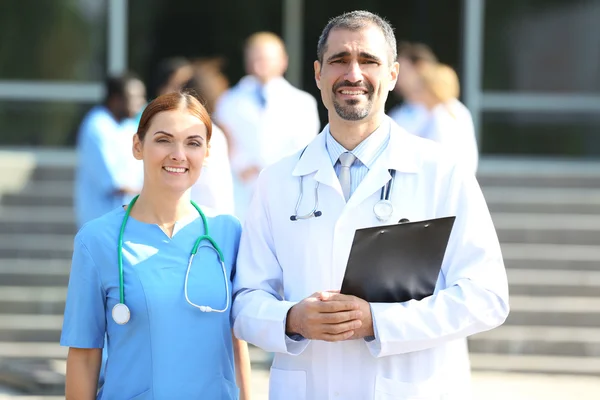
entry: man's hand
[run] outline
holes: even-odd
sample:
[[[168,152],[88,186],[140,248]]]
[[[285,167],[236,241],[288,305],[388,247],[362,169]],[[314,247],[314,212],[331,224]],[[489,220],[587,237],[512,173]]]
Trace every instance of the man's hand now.
[[[299,334],[308,339],[316,340],[320,340],[332,342],[346,340],[352,337],[361,326],[362,312],[359,308],[359,303],[353,299],[341,298],[337,300],[331,298],[333,294],[329,292],[317,292],[293,306],[288,312],[286,322],[286,334],[290,335],[295,334]]]
[[[344,302],[353,304],[356,309],[360,310],[361,319],[360,320],[361,324],[360,328],[355,329],[353,335],[348,339],[361,339],[365,337],[370,337],[374,336],[374,330],[371,309],[370,304],[366,301],[355,296],[341,294],[330,292],[323,292],[324,296],[320,299],[326,302]]]

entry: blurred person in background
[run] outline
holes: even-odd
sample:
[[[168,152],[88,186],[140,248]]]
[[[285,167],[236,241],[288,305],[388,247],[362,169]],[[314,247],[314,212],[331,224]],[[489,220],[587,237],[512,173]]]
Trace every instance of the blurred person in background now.
[[[424,89],[417,72],[418,65],[434,65],[438,63],[437,57],[429,47],[420,43],[401,42],[398,46],[398,55],[399,73],[397,82],[395,88],[395,92],[403,99],[403,103],[389,111],[388,114],[397,124],[411,133],[419,135],[419,133],[427,122],[428,118],[428,113],[426,107],[420,102],[420,98]]]
[[[288,66],[288,59],[283,41],[277,35],[267,32],[260,32],[254,34],[247,39],[244,50],[246,71],[248,75],[244,77],[218,100],[214,116],[215,120],[230,136],[231,160],[234,177],[236,215],[240,218],[244,217],[256,179],[263,168],[304,147],[318,134],[320,125],[316,100],[309,94],[294,87],[283,76]]]
[[[236,380],[241,390],[241,399],[248,399],[250,366],[247,345],[232,337],[230,314],[231,286],[241,231],[240,223],[235,217],[204,212],[189,199],[189,188],[198,180],[210,143],[212,126],[209,115],[197,99],[189,94],[173,93],[158,97],[146,107],[133,143],[133,154],[144,163],[144,185],[140,194],[127,207],[118,207],[82,228],[76,236],[60,345],[70,347],[67,360],[66,397],[70,399],[120,399],[124,398],[189,399],[238,399]],[[98,376],[105,333],[108,337],[108,358],[104,384],[98,393]],[[196,259],[190,258],[190,251],[199,244]]]
[[[390,110],[388,114],[396,123],[412,134],[435,141],[442,144],[464,164],[469,171],[476,173],[478,162],[478,150],[472,117],[469,111],[458,99],[460,88],[458,77],[452,68],[438,62],[437,58],[430,48],[424,44],[403,42],[398,47],[399,75],[395,90],[404,100],[403,104]]]
[[[418,75],[423,84],[424,89],[419,97],[419,101],[424,105],[428,112],[428,119],[420,132],[420,136],[439,143],[459,161],[466,169],[475,174],[477,170],[479,156],[474,126],[471,114],[467,108],[458,99],[460,91],[458,76],[450,66],[442,64],[432,65],[421,65],[417,70]]]
[[[76,172],[74,197],[76,220],[78,227],[112,210],[123,203],[124,196],[137,192],[137,188],[132,184],[127,170],[123,165],[124,154],[122,150],[127,140],[130,154],[131,142],[123,124],[126,119],[135,116],[146,104],[146,92],[143,82],[131,73],[108,78],[105,83],[105,99],[103,103],[90,110],[83,120],[78,132],[76,148],[78,158]]]
[[[234,214],[234,203],[233,180],[229,157],[229,152],[227,139],[224,133],[214,122],[210,144],[210,155],[205,161],[202,173],[197,181],[191,188],[191,199],[201,205],[212,208],[219,213]],[[216,71],[195,65],[193,78],[184,85],[184,89],[191,89],[203,99],[209,112],[215,103],[220,90],[213,85],[218,82],[214,79]]]
[[[151,100],[166,93],[179,92],[184,86],[194,75],[194,73],[191,62],[187,59],[183,57],[171,57],[160,61],[157,66],[154,72],[149,89]]]

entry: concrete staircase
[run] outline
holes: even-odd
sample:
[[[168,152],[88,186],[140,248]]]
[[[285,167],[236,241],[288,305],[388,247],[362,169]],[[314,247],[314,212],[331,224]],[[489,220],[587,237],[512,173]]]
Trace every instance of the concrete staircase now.
[[[600,163],[563,162],[486,160],[482,165],[479,179],[490,208],[502,246],[510,285],[511,297],[511,313],[505,325],[492,331],[476,335],[470,339],[473,369],[600,375]]]
[[[58,151],[35,153],[24,151],[0,152],[0,166],[4,172],[0,180],[0,384],[7,385],[25,393],[40,394],[64,394],[64,374],[66,350],[58,345],[62,321],[75,227],[72,206],[74,153],[70,151]]]
[[[586,374],[600,374],[600,164],[483,159],[479,178],[492,213],[502,244],[511,287],[511,314],[504,327],[472,337],[470,343],[474,369]],[[74,154],[68,151],[32,154],[26,152],[0,152],[0,166],[4,172],[0,180],[0,385],[7,384],[30,394],[64,394],[64,374],[66,350],[58,345],[75,229],[72,204]],[[252,349],[253,360],[264,367],[270,359],[257,349]]]

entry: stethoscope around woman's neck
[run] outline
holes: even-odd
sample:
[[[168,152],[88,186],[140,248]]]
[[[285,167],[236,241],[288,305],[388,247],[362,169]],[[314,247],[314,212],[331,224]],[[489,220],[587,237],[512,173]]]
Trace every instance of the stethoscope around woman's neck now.
[[[213,238],[209,235],[207,219],[201,209],[194,201],[190,202],[199,214],[203,224],[204,234],[197,238],[189,256],[184,285],[184,293],[187,303],[203,312],[213,312],[222,313],[228,310],[230,304],[229,283],[223,254],[220,248]],[[210,248],[215,251],[218,257],[223,274],[226,296],[226,304],[224,308],[220,309],[216,309],[206,305],[199,305],[194,303],[189,299],[188,292],[188,279],[194,257],[195,256],[202,241],[210,242]],[[122,325],[126,324],[129,320],[131,315],[129,307],[125,304],[124,297],[124,279],[123,256],[123,244],[126,225],[130,215],[131,211],[139,196],[133,198],[126,210],[122,222],[118,238],[117,248],[118,258],[119,280],[119,303],[115,304],[112,310],[112,315],[113,319],[117,324]]]
[[[373,211],[378,220],[382,222],[388,222],[394,211],[393,205],[390,199],[396,174],[396,170],[390,168],[389,172],[392,178],[381,188],[380,200],[373,206]],[[299,195],[294,214],[289,217],[291,221],[305,220],[322,216],[322,211],[318,210],[319,200],[318,194],[319,182],[315,182],[314,195],[314,206],[309,213],[302,215],[298,215],[298,211],[303,197],[303,184],[304,176],[300,176],[299,187]],[[302,157],[303,151],[300,157]]]

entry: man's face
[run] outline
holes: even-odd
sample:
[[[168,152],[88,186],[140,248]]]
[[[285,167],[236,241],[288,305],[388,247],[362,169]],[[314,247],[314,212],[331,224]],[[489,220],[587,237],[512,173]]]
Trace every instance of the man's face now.
[[[275,41],[266,40],[252,45],[246,50],[246,67],[247,73],[254,76],[264,83],[274,78],[283,76],[287,67],[287,57],[284,50],[280,44]]]
[[[147,102],[145,85],[139,80],[133,79],[127,83],[125,90],[124,107],[124,112],[125,118],[129,118],[135,116],[140,112]]]
[[[384,112],[384,107],[388,92],[394,88],[398,72],[398,64],[390,61],[390,50],[383,33],[378,27],[371,25],[360,30],[354,31],[343,29],[335,29],[330,32],[322,65],[319,61],[315,61],[315,79],[320,90],[323,102],[329,113],[330,119],[335,115],[346,121],[359,121],[371,116]]]

